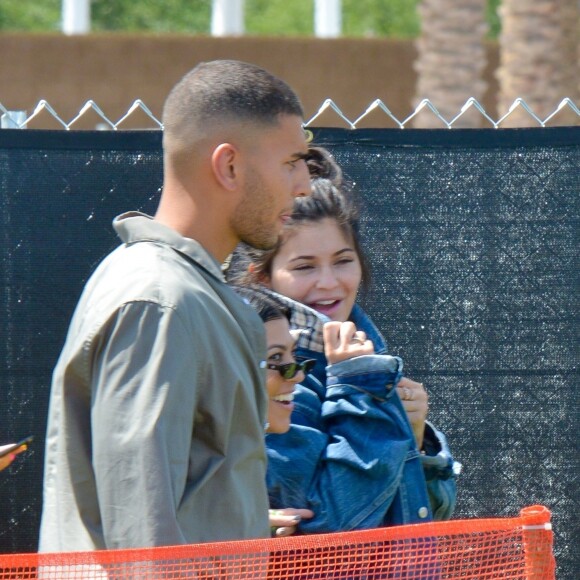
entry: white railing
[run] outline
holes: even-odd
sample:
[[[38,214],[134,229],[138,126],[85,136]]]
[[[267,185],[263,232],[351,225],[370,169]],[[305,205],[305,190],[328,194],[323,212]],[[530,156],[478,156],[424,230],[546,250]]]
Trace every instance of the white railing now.
[[[418,114],[426,111],[441,121],[442,127],[450,129],[458,126],[458,120],[472,110],[477,111],[491,128],[500,128],[505,121],[516,112],[524,112],[537,126],[544,127],[559,113],[565,109],[572,112],[580,120],[580,108],[569,98],[564,98],[553,112],[544,119],[540,118],[521,97],[515,100],[504,115],[495,120],[487,113],[482,105],[474,98],[469,98],[461,108],[457,115],[449,120],[445,119],[429,99],[422,100],[412,113],[402,120],[398,119],[380,99],[373,101],[362,114],[353,120],[349,119],[341,110],[332,99],[326,99],[315,114],[305,122],[305,126],[316,126],[316,121],[323,115],[329,112],[337,117],[347,128],[357,129],[362,121],[377,110],[381,112],[396,126],[401,129],[407,128]],[[117,121],[111,120],[93,100],[89,100],[70,121],[66,122],[46,100],[41,100],[30,115],[23,111],[7,110],[0,101],[0,114],[2,114],[2,128],[23,129],[32,128],[33,122],[41,115],[48,114],[54,118],[64,130],[69,130],[89,112],[97,115],[101,119],[95,128],[106,130],[122,130],[125,122],[136,112],[144,113],[151,120],[151,126],[142,128],[164,129],[162,123],[151,111],[142,100],[138,99],[131,106]]]
[[[212,0],[211,27],[211,35],[216,36],[243,35],[245,31],[244,14],[244,0]],[[314,34],[319,37],[326,38],[340,37],[342,29],[341,23],[342,11],[341,0],[314,0]],[[62,0],[62,32],[67,35],[82,34],[88,34],[91,29],[91,0]]]

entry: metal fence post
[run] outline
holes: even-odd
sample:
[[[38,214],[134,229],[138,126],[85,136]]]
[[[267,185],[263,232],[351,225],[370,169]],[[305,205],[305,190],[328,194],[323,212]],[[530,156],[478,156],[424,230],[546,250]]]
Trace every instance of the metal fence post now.
[[[244,35],[244,0],[213,0],[212,5],[211,32],[212,36],[220,37],[234,35]]]
[[[62,5],[62,32],[67,35],[86,34],[90,32],[91,26],[91,19],[90,0],[63,0]]]
[[[321,38],[336,38],[341,36],[342,26],[342,11],[341,0],[315,0],[314,13],[314,20],[315,36]]]

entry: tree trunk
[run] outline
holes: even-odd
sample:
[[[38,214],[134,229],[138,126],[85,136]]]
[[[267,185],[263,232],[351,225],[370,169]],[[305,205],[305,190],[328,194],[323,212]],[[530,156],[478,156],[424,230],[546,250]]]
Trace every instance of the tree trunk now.
[[[568,97],[577,102],[579,92],[578,80],[580,71],[578,62],[579,46],[579,28],[580,8],[577,0],[503,0],[500,12],[502,27],[500,38],[500,65],[497,72],[499,86],[498,109],[500,116],[505,115],[516,98],[522,98],[538,117],[543,120],[555,110],[563,98]],[[522,112],[515,113],[502,122],[502,126],[537,126],[537,122]]]
[[[415,106],[423,99],[429,99],[447,121],[452,120],[460,111],[464,103],[471,97],[481,101],[487,86],[482,79],[482,73],[486,63],[486,54],[484,40],[487,29],[485,14],[486,0],[423,0],[418,6],[421,23],[421,33],[416,43],[418,54],[414,69],[418,72]],[[442,122],[433,115],[425,112],[417,116],[414,121],[415,127],[443,127]],[[453,123],[454,127],[466,127],[480,126],[482,119],[481,115],[466,114]]]

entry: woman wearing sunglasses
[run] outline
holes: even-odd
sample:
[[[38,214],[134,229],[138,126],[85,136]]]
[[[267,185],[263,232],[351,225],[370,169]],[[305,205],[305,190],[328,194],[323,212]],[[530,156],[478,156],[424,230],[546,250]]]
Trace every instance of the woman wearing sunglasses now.
[[[311,371],[315,361],[311,360],[296,361],[295,356],[296,340],[290,332],[289,319],[289,309],[259,288],[245,287],[234,287],[235,291],[249,304],[254,308],[263,321],[266,335],[267,352],[266,367],[267,371],[266,384],[268,399],[268,418],[265,428],[265,433],[284,433],[289,430],[291,413],[294,407],[293,401],[296,384],[304,380],[306,375]]]
[[[295,389],[298,382],[303,381],[312,368],[315,361],[309,360],[297,362],[294,356],[296,341],[290,332],[289,321],[289,310],[284,306],[258,288],[244,287],[234,287],[237,293],[254,308],[264,323],[267,349],[266,362],[266,386],[268,401],[267,423],[263,426],[266,433],[284,433],[289,430],[291,414],[294,408],[293,402]],[[271,509],[269,515],[272,536],[281,537],[292,535],[301,519],[309,519],[315,514],[309,509],[295,509],[285,506],[281,509]]]
[[[349,321],[324,321],[316,311],[263,288],[252,285],[233,287],[255,309],[264,322],[267,342],[266,383],[268,398],[268,421],[265,427],[269,466],[267,480],[270,503],[270,521],[273,535],[288,536],[313,517],[319,523],[327,520],[329,514],[342,513],[346,516],[354,509],[363,514],[355,501],[346,506],[337,500],[359,475],[359,468],[345,468],[341,461],[332,461],[332,455],[353,449],[358,453],[368,445],[364,442],[368,437],[380,440],[380,432],[384,425],[381,411],[360,412],[366,401],[359,390],[361,385],[370,390],[394,389],[401,377],[403,364],[400,358],[384,355],[379,360],[362,362],[374,353],[374,345]],[[321,409],[311,387],[319,381],[310,373],[324,360],[328,382],[325,409]],[[295,352],[307,353],[314,342],[323,345],[324,358],[295,360]],[[370,455],[367,476],[372,480],[382,468],[381,462],[374,462]],[[314,415],[302,424],[297,420],[302,414]],[[323,531],[337,531],[342,527],[339,523]],[[315,510],[289,508],[309,506]],[[299,409],[294,415],[296,395]],[[375,377],[369,382],[369,369]],[[368,448],[371,455],[377,443]],[[365,370],[360,377],[361,362]],[[300,326],[301,330],[289,330]]]
[[[285,298],[258,287],[233,287],[256,311],[264,323],[266,336],[267,351],[266,368],[266,385],[268,397],[268,421],[265,426],[267,448],[270,462],[274,465],[279,461],[274,438],[289,431],[291,424],[291,416],[294,409],[294,397],[297,392],[305,393],[309,391],[299,383],[308,381],[307,375],[314,369],[316,359],[304,359],[296,362],[295,355],[298,342],[309,340],[308,331],[293,334],[290,330],[290,318],[297,316],[303,320],[310,320],[318,315],[306,307],[302,309],[299,305],[291,310],[285,303]],[[322,330],[326,356],[330,372],[341,373],[341,368],[347,372],[350,359],[374,353],[373,343],[361,336],[352,323],[328,322]],[[292,534],[302,519],[311,519],[314,514],[310,509],[290,509],[290,505],[305,505],[307,486],[295,490],[297,503],[281,500],[277,474],[273,471],[268,478],[271,505],[270,520],[273,534],[280,537]],[[291,471],[302,475],[310,473],[313,467],[313,457],[303,448],[292,463]],[[381,374],[381,379],[390,379],[393,386],[400,375],[399,370],[402,366],[402,361],[395,357],[386,357],[393,366],[394,372],[390,374]],[[355,411],[355,422],[360,422],[360,418]],[[293,426],[300,431],[304,427]],[[349,427],[348,417],[344,423]],[[326,439],[326,434],[321,433],[322,438]]]
[[[386,344],[379,331],[356,303],[359,286],[369,278],[359,240],[355,209],[341,180],[340,169],[323,150],[311,149],[308,162],[312,177],[311,196],[296,199],[291,219],[286,222],[278,246],[271,251],[259,253],[240,250],[234,258],[228,272],[228,279],[249,284],[261,284],[291,309],[291,328],[300,330],[297,345],[297,355],[315,359],[316,363],[310,375],[296,388],[290,429],[287,433],[267,436],[268,460],[267,481],[271,507],[297,506],[312,509],[314,517],[299,524],[298,529],[305,533],[333,532],[448,519],[454,510],[456,491],[455,480],[456,468],[444,435],[427,421],[427,396],[421,384],[402,376],[402,360],[387,354]]]

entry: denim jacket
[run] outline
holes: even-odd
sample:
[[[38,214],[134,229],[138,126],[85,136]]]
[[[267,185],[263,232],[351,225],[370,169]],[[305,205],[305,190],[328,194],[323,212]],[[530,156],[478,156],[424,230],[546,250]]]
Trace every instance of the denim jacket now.
[[[376,354],[358,357],[328,366],[323,352],[322,325],[327,319],[309,308],[276,294],[292,311],[291,326],[298,331],[297,358],[312,358],[317,361],[314,370],[297,389],[290,430],[284,434],[267,434],[266,439],[268,458],[267,482],[271,508],[310,508],[315,514],[312,519],[301,522],[299,528],[302,533],[320,533],[371,528],[390,525],[416,523],[449,518],[454,510],[456,493],[454,464],[444,435],[430,424],[426,425],[424,451],[417,450],[413,432],[395,387],[402,376],[403,363],[400,358],[387,355],[384,339],[363,311],[355,306],[351,318],[359,330],[364,330],[375,345]]]

